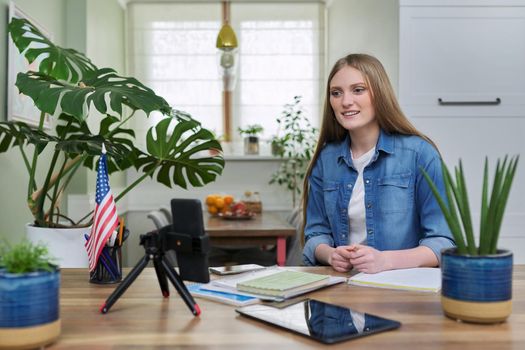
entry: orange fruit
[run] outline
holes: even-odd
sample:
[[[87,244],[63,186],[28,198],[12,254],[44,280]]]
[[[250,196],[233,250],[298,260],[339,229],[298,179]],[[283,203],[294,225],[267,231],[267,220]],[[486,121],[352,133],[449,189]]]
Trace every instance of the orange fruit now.
[[[234,199],[233,196],[229,195],[225,195],[223,198],[224,202],[224,204],[228,205],[232,204]]]
[[[208,206],[208,212],[213,215],[215,215],[219,212],[218,211],[217,207],[213,206]]]
[[[224,206],[225,202],[223,198],[221,197],[217,197],[215,200],[215,207],[217,207],[217,209],[222,209]]]
[[[215,197],[217,196],[213,195],[208,195],[205,200],[205,202],[208,206],[213,205],[214,205],[215,201]]]

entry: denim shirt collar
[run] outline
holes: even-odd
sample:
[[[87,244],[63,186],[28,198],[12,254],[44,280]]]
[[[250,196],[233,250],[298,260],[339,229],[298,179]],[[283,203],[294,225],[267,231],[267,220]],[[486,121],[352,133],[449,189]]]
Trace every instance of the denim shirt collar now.
[[[388,154],[393,154],[395,145],[395,138],[393,135],[386,132],[382,129],[380,129],[380,134],[376,146],[376,150],[375,154],[372,159],[371,162],[375,161],[379,155],[379,151],[382,151]],[[337,158],[338,162],[343,161],[349,166],[353,168],[353,163],[351,158],[350,147],[350,136],[348,133],[344,140],[340,143],[340,147],[339,154]]]

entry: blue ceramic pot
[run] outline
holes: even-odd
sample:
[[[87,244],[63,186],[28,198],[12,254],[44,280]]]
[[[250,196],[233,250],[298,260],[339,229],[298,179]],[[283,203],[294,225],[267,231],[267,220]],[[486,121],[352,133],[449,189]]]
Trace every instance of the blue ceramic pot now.
[[[16,274],[8,273],[4,270],[0,270],[0,348],[31,348],[40,347],[53,341],[60,335],[59,303],[60,281],[60,272],[58,268],[52,272],[42,271],[24,274]]]
[[[442,303],[445,314],[452,318],[471,322],[488,323],[503,322],[511,313],[513,255],[510,251],[500,250],[495,254],[482,256],[458,255],[455,248],[443,250],[441,263],[442,279]]]

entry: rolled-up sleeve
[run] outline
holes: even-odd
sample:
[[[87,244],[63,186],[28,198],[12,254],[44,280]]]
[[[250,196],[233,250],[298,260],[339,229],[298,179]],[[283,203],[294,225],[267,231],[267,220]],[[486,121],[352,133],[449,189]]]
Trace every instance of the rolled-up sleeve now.
[[[319,264],[315,256],[315,250],[319,244],[326,244],[333,247],[334,243],[329,222],[327,216],[324,204],[323,190],[322,159],[319,157],[316,163],[309,178],[309,187],[307,209],[306,214],[305,237],[305,245],[303,249],[303,261],[306,266],[313,266]]]
[[[454,247],[455,243],[450,230],[443,214],[436,199],[433,194],[429,185],[423,175],[421,168],[425,170],[433,181],[442,197],[446,199],[446,196],[442,172],[441,160],[436,150],[430,145],[425,143],[425,148],[421,153],[419,164],[420,168],[418,172],[417,180],[417,203],[420,214],[420,220],[422,231],[422,237],[418,243],[422,246],[426,246],[432,250],[441,264],[441,250]]]

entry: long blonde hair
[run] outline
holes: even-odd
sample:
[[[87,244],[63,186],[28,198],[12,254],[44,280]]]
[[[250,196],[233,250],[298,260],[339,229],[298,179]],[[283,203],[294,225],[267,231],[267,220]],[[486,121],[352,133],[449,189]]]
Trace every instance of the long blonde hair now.
[[[330,103],[330,83],[336,73],[344,67],[349,66],[354,68],[360,71],[365,79],[365,83],[371,91],[371,99],[375,113],[375,117],[381,129],[390,134],[416,135],[421,137],[429,142],[437,148],[433,142],[426,136],[417,130],[402,112],[387,74],[383,66],[377,58],[366,54],[351,54],[338,60],[333,67],[328,77],[325,93],[325,97],[323,115],[319,138],[316,148],[309,165],[304,179],[303,188],[303,197],[302,201],[303,209],[303,215],[302,240],[304,243],[304,230],[306,222],[306,211],[308,199],[309,182],[308,179],[317,160],[323,148],[327,143],[344,141],[348,133],[337,121]]]

